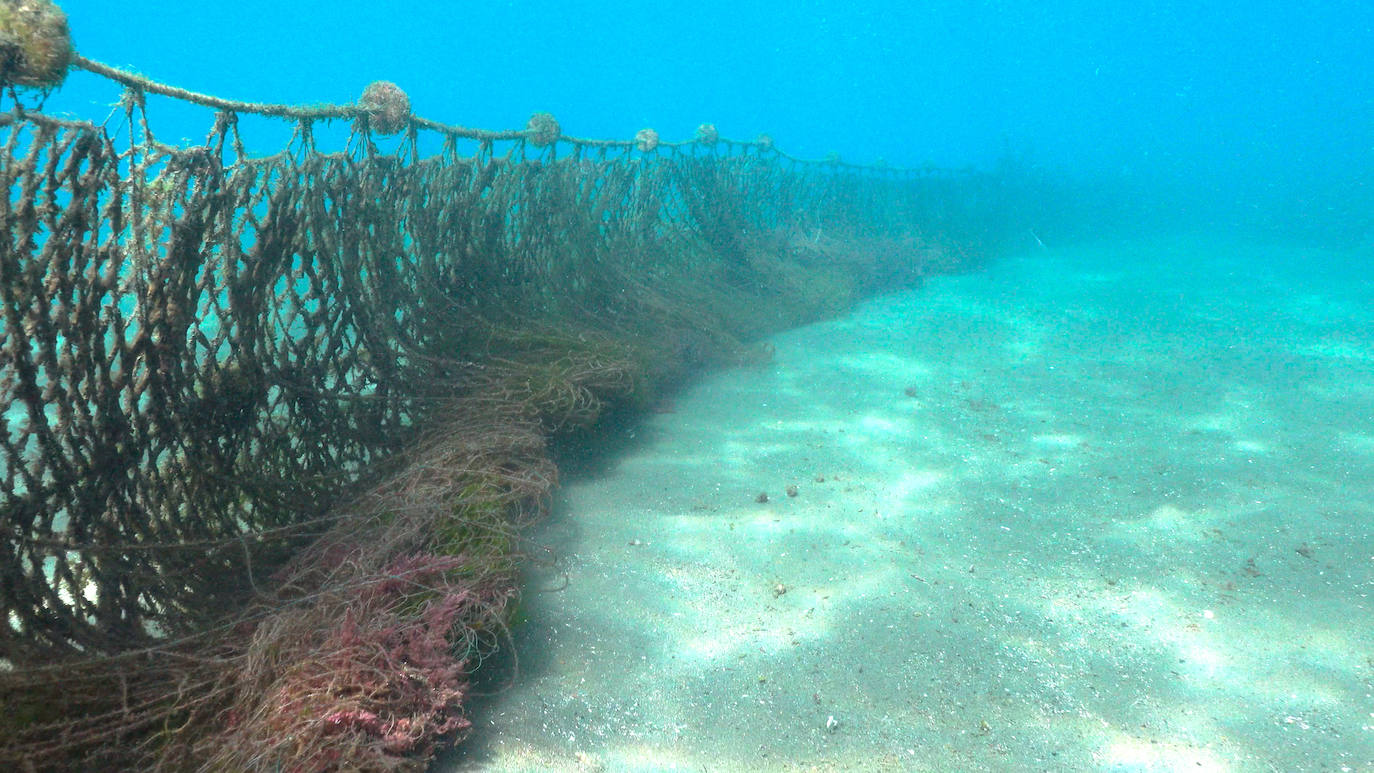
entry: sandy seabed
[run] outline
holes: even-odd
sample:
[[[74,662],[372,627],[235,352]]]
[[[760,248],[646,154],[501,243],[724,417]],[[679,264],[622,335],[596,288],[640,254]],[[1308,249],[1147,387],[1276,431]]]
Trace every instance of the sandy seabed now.
[[[1374,257],[1183,238],[1036,252],[864,304],[849,316],[781,334],[768,366],[711,373],[680,393],[667,411],[625,429],[606,451],[568,470],[552,517],[530,536],[542,550],[529,565],[523,620],[515,630],[519,668],[507,689],[473,703],[473,738],[436,766],[438,771],[1107,770],[1374,770],[1374,279]]]

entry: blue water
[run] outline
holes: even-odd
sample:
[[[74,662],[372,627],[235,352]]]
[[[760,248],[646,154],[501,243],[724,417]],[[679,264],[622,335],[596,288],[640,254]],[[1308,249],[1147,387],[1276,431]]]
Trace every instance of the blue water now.
[[[862,762],[874,769],[1372,769],[1370,616],[1371,344],[1369,270],[1374,244],[1374,5],[1366,2],[767,2],[621,3],[99,2],[63,2],[80,53],[191,90],[255,102],[347,103],[377,78],[399,83],[419,116],[475,128],[520,129],[533,111],[552,111],[569,136],[628,139],[645,126],[684,140],[704,121],[736,140],[767,133],[796,157],[989,168],[1008,161],[1070,184],[1070,199],[1032,215],[1035,239],[1003,267],[860,313],[808,347],[777,347],[786,356],[824,353],[872,391],[873,414],[855,415],[856,401],[811,399],[774,373],[705,387],[726,415],[721,432],[634,441],[669,449],[734,439],[714,452],[693,446],[704,474],[681,482],[661,475],[566,493],[549,533],[587,573],[567,596],[535,596],[529,626],[550,642],[511,704],[479,704],[481,739],[449,766],[680,767],[709,769],[712,758],[755,769]],[[827,495],[808,502],[837,509],[793,535],[777,479],[761,485],[749,465],[778,453],[805,489],[816,470],[786,453],[783,430],[825,448]],[[46,109],[100,121],[120,95],[107,82],[77,71]],[[148,109],[159,140],[199,142],[214,124],[208,111],[152,100]],[[625,623],[601,602],[570,622],[558,606],[603,582],[649,622],[621,636],[590,623]],[[245,118],[243,139],[254,153],[280,151],[290,128]],[[783,557],[825,539],[829,557],[875,554],[832,570],[823,557],[804,570]],[[627,560],[628,547],[669,545],[678,575]],[[647,692],[631,678],[645,662],[681,681]],[[753,485],[773,486],[777,517],[753,507]],[[883,604],[900,611],[917,634],[890,634]],[[710,488],[706,474],[724,469],[739,491]],[[946,346],[889,334],[906,323]],[[724,666],[753,635],[764,649]],[[786,392],[792,408],[770,413],[768,396]],[[726,756],[708,745],[713,737],[739,742]],[[663,487],[694,495],[664,507]],[[646,641],[655,660],[619,648]],[[878,672],[884,690],[858,689]],[[713,521],[696,503],[728,510]],[[894,553],[925,539],[924,554]],[[918,403],[895,402],[913,384]],[[884,645],[898,656],[865,660]],[[621,532],[625,510],[642,516]],[[716,593],[723,612],[698,601]]]
[[[619,2],[333,3],[250,0],[230,4],[65,1],[78,49],[86,56],[194,90],[260,102],[352,102],[372,79],[390,79],[409,91],[416,113],[448,123],[487,128],[522,128],[530,113],[547,109],[573,136],[626,138],[651,125],[666,139],[689,138],[699,122],[714,122],[725,137],[748,139],[767,131],[788,151],[807,158],[838,151],[846,160],[988,166],[1009,151],[1041,167],[1104,180],[1151,204],[1135,217],[1164,213],[1169,218],[1364,238],[1374,195],[1366,184],[1374,158],[1374,6],[1354,0],[1312,2],[775,2],[739,3],[702,0],[686,5]],[[115,97],[106,85],[77,75],[54,104],[84,116],[104,116]],[[211,120],[200,112],[178,117],[169,105],[157,121],[163,140],[204,137]],[[275,152],[281,140],[266,129],[249,146]]]

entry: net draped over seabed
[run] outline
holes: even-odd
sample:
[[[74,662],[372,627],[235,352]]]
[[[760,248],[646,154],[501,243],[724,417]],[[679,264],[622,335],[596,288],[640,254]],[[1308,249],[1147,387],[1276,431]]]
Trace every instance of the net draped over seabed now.
[[[959,265],[997,234],[1005,182],[988,175],[796,161],[768,141],[728,142],[705,124],[691,142],[665,143],[647,129],[628,142],[570,139],[543,113],[525,131],[487,132],[444,126],[374,102],[315,110],[245,105],[188,96],[80,59],[81,67],[123,84],[118,110],[102,124],[55,118],[17,105],[0,118],[0,175],[9,191],[0,211],[0,412],[0,591],[8,621],[0,630],[0,697],[19,727],[0,746],[45,765],[119,747],[173,768],[218,761],[305,770],[426,754],[434,737],[460,729],[465,674],[495,643],[515,591],[512,561],[519,523],[543,510],[555,475],[543,444],[558,433],[590,424],[607,407],[642,400],[676,368],[740,356],[739,340],[840,309],[860,294]],[[149,92],[208,104],[209,137],[200,145],[165,145],[155,138]],[[295,127],[283,151],[258,158],[245,152],[238,119],[249,112],[275,116]],[[264,745],[253,733],[276,735],[253,760],[227,758],[207,734]],[[343,148],[319,148],[313,136],[329,121],[352,122]],[[263,645],[268,630],[290,629],[304,645]],[[350,668],[369,673],[343,685],[336,677]],[[381,130],[400,134],[379,150]]]

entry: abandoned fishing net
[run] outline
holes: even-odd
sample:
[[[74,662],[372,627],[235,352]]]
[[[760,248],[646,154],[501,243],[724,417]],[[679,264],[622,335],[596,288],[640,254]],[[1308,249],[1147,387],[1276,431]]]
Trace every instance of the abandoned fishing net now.
[[[758,360],[757,336],[841,310],[862,295],[968,265],[997,236],[996,184],[985,176],[807,162],[781,154],[770,139],[736,143],[703,123],[692,140],[668,144],[649,128],[626,140],[572,140],[549,113],[536,113],[522,131],[472,131],[419,118],[399,85],[378,80],[351,105],[308,108],[236,102],[173,88],[87,60],[73,52],[61,11],[47,1],[0,1],[0,172],[9,193],[0,213],[0,412],[0,591],[8,621],[0,630],[0,757],[27,769],[420,770],[439,742],[460,740],[471,727],[463,707],[473,673],[510,639],[525,526],[545,513],[557,478],[549,447],[592,427],[609,412],[640,409],[697,366]],[[47,115],[35,106],[72,68],[108,82],[119,96],[116,114],[99,123]],[[208,134],[201,144],[158,141],[152,99],[205,109]],[[291,141],[270,156],[245,152],[240,117],[261,115],[292,127]],[[341,149],[320,147],[316,129],[334,119],[351,127]]]

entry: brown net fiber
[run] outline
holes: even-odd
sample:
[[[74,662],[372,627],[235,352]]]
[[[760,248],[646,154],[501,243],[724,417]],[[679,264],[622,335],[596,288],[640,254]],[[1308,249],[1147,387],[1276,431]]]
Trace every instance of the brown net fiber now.
[[[701,129],[692,142],[592,141],[564,137],[554,117],[539,113],[525,131],[484,133],[413,117],[388,88],[370,89],[358,105],[312,109],[235,103],[160,86],[77,57],[77,65],[122,92],[117,111],[101,124],[44,115],[11,79],[0,108],[0,178],[9,192],[0,207],[0,585],[0,758],[21,769],[316,770],[419,769],[439,739],[462,737],[468,675],[507,638],[522,526],[545,511],[556,476],[547,445],[592,425],[609,409],[639,407],[694,366],[756,359],[750,338],[842,309],[860,296],[974,261],[1006,226],[997,213],[1006,189],[991,175],[869,168],[788,158],[767,141],[733,142]],[[203,106],[209,131],[204,143],[169,145],[155,139],[150,97]],[[292,139],[274,155],[247,154],[239,126],[243,115],[268,116],[292,127]],[[314,135],[331,120],[351,127],[341,148],[323,148]]]

